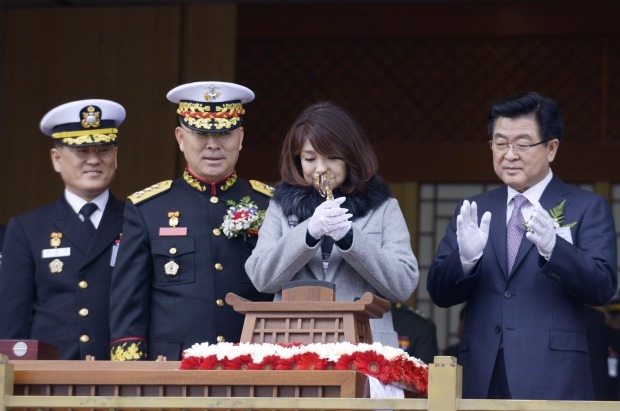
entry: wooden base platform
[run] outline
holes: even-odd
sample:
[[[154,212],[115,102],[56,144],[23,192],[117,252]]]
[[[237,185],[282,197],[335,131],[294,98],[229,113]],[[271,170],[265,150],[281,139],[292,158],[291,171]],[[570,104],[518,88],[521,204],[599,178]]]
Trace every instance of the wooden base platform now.
[[[77,396],[104,397],[108,396],[131,397],[254,397],[329,398],[369,398],[369,383],[366,375],[352,371],[268,371],[250,370],[228,371],[179,370],[180,361],[147,362],[73,361],[21,361],[10,361],[14,368],[14,381],[13,396]]]

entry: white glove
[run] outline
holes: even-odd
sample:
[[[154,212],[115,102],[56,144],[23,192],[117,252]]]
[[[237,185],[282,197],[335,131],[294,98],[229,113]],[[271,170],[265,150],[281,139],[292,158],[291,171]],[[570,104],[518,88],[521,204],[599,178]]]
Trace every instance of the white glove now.
[[[338,241],[344,237],[352,227],[352,223],[349,219],[335,225],[331,230],[326,233],[326,235],[332,237],[334,241]],[[350,218],[353,214],[346,214]]]
[[[342,229],[339,224],[347,221],[352,215],[347,213],[348,210],[340,207],[340,206],[346,199],[346,197],[340,197],[333,200],[326,200],[317,207],[314,212],[308,223],[308,233],[315,239],[320,239],[328,232],[338,228]]]
[[[459,248],[460,259],[462,263],[473,263],[481,257],[487,241],[489,233],[489,227],[491,219],[491,213],[487,211],[483,215],[480,221],[480,226],[478,226],[477,213],[477,205],[475,201],[470,204],[468,200],[465,200],[461,207],[460,213],[457,217],[457,240]]]
[[[540,255],[548,259],[550,257],[556,243],[556,235],[553,220],[547,211],[541,206],[539,202],[535,202],[533,214],[527,224],[526,238],[537,246]]]

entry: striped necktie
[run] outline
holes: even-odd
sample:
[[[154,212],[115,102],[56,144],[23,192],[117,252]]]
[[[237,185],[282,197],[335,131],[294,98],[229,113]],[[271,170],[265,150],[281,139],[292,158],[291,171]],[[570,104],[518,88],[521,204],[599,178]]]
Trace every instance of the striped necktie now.
[[[525,230],[524,219],[521,211],[521,207],[528,202],[527,198],[519,194],[513,198],[513,203],[514,205],[511,216],[507,225],[507,259],[508,273],[510,274]]]

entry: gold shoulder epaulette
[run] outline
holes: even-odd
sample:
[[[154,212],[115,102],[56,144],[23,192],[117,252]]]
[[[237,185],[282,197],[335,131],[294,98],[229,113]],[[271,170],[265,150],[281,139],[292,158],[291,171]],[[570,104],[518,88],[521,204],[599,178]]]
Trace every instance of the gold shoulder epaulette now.
[[[273,187],[259,181],[255,180],[250,180],[250,183],[255,191],[257,191],[270,197],[273,195],[274,188]]]
[[[153,197],[170,189],[173,180],[166,180],[155,184],[142,190],[136,192],[127,197],[133,204],[137,204],[145,200]]]

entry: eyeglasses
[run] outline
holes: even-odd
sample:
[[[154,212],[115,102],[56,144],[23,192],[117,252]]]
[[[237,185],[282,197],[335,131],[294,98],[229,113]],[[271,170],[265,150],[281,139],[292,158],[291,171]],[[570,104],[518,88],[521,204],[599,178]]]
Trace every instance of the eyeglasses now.
[[[95,146],[90,146],[70,147],[66,147],[70,151],[77,156],[81,158],[88,158],[91,154],[95,154],[98,158],[105,158],[109,157],[113,154],[115,149],[115,145],[99,145]]]
[[[510,143],[502,141],[498,141],[490,140],[489,142],[491,150],[495,152],[503,152],[507,151],[510,146],[515,152],[522,153],[529,152],[530,148],[547,142],[550,140],[544,140],[540,142],[532,144],[522,143]]]

